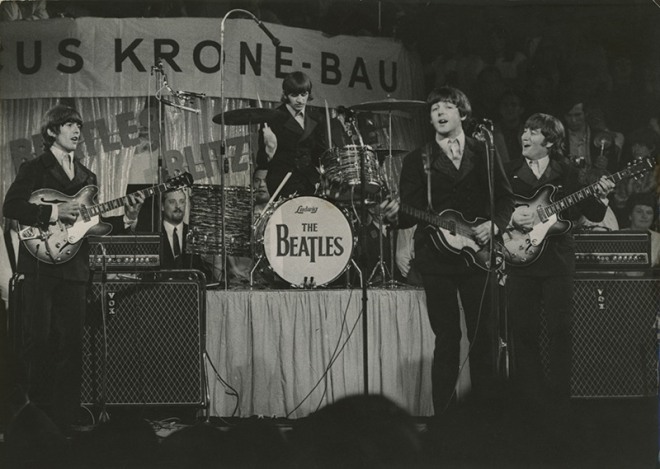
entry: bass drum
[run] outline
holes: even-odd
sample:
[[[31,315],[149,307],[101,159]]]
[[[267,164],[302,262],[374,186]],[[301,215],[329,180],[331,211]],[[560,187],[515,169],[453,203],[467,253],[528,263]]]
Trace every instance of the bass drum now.
[[[259,242],[271,269],[284,281],[297,288],[309,288],[326,286],[344,273],[349,266],[352,257],[355,241],[351,224],[343,212],[329,201],[315,196],[301,196],[280,201],[258,221]]]

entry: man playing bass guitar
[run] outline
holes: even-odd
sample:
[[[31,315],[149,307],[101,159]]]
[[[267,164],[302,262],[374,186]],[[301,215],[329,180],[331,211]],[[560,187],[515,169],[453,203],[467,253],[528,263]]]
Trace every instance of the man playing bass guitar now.
[[[545,245],[532,262],[526,262],[524,251],[538,249],[531,243],[518,245],[514,252],[506,252],[504,256],[510,258],[506,287],[508,312],[510,321],[513,353],[512,381],[514,390],[530,405],[537,404],[532,412],[552,409],[548,415],[567,415],[558,411],[567,409],[570,391],[572,306],[575,268],[575,248],[573,236],[569,230],[544,239]],[[607,209],[607,195],[614,189],[614,182],[604,175],[587,195],[578,181],[578,170],[570,164],[564,153],[565,130],[560,121],[551,115],[537,113],[527,118],[522,135],[522,159],[512,163],[506,170],[516,198],[516,206],[509,226],[504,234],[505,245],[514,246],[506,242],[513,234],[532,233],[539,224],[539,208],[530,200],[542,186],[551,185],[556,187],[555,201],[577,192],[580,198],[573,203],[561,206],[567,208],[548,218],[569,227],[568,221],[576,221],[582,215],[594,222],[602,221]],[[545,312],[549,341],[549,383],[544,377],[539,341],[540,316],[542,308]]]
[[[495,235],[502,232],[509,222],[513,208],[513,198],[511,188],[499,159],[494,155],[494,181],[489,180],[486,144],[464,134],[463,123],[471,114],[471,104],[463,91],[450,87],[443,87],[431,92],[427,99],[430,122],[435,130],[434,139],[407,155],[403,163],[400,180],[401,207],[399,211],[399,226],[403,229],[418,224],[415,233],[415,267],[422,276],[430,322],[435,336],[435,346],[432,370],[432,391],[435,416],[440,417],[455,401],[455,389],[459,373],[460,342],[461,338],[459,296],[464,311],[469,339],[471,343],[469,356],[473,397],[485,397],[494,383],[494,361],[490,330],[490,304],[488,292],[488,260],[481,261],[491,238],[491,226]],[[490,182],[494,193],[494,218],[490,219]]]
[[[24,241],[20,248],[17,272],[24,275],[20,300],[23,341],[19,355],[28,374],[28,387],[26,391],[31,401],[43,408],[64,433],[71,429],[79,409],[82,369],[82,342],[89,274],[89,254],[86,240],[82,240],[80,249],[64,263],[43,262],[28,252]],[[96,175],[73,157],[81,138],[82,117],[75,109],[59,104],[46,112],[41,130],[45,151],[38,157],[22,164],[6,195],[2,211],[5,217],[18,220],[21,225],[45,228],[58,224],[72,225],[81,218],[82,205],[72,200],[40,204],[30,202],[32,193],[41,189],[50,189],[71,197],[84,187],[97,185]],[[141,193],[127,199],[124,216],[112,217],[104,219],[113,225],[115,233],[124,231],[134,224],[144,199]]]

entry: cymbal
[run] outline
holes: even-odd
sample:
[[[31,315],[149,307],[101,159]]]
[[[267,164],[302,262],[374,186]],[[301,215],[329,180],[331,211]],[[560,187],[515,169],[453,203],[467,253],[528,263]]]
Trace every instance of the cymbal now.
[[[427,104],[426,102],[414,100],[398,100],[394,98],[388,98],[384,100],[378,101],[365,102],[351,107],[352,110],[363,111],[387,112],[392,111],[405,111],[409,112],[423,109]]]
[[[244,108],[242,109],[237,109],[225,112],[224,115],[224,123],[227,125],[238,125],[255,124],[274,121],[283,116],[282,113],[276,109],[258,108]],[[212,119],[214,123],[222,124],[222,113],[215,115]]]

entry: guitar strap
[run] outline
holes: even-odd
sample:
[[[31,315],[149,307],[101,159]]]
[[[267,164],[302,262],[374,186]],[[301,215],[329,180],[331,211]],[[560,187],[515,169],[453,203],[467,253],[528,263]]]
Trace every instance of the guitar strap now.
[[[431,190],[431,169],[430,156],[432,149],[432,144],[429,142],[423,147],[422,152],[422,157],[424,169],[427,179],[427,204],[430,211],[434,212],[432,203]]]

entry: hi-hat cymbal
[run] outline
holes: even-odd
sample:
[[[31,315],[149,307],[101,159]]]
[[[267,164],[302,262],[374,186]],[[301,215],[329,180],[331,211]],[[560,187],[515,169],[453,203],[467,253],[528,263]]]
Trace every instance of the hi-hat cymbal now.
[[[275,121],[282,116],[282,113],[276,109],[258,108],[244,108],[242,109],[237,109],[225,112],[224,115],[224,123],[227,125],[237,125],[256,124]],[[222,124],[222,113],[213,116],[213,123]]]
[[[352,110],[363,111],[385,112],[394,111],[405,111],[409,112],[422,109],[426,106],[426,102],[413,100],[399,100],[392,98],[388,98],[384,100],[378,101],[365,102],[351,107]]]

